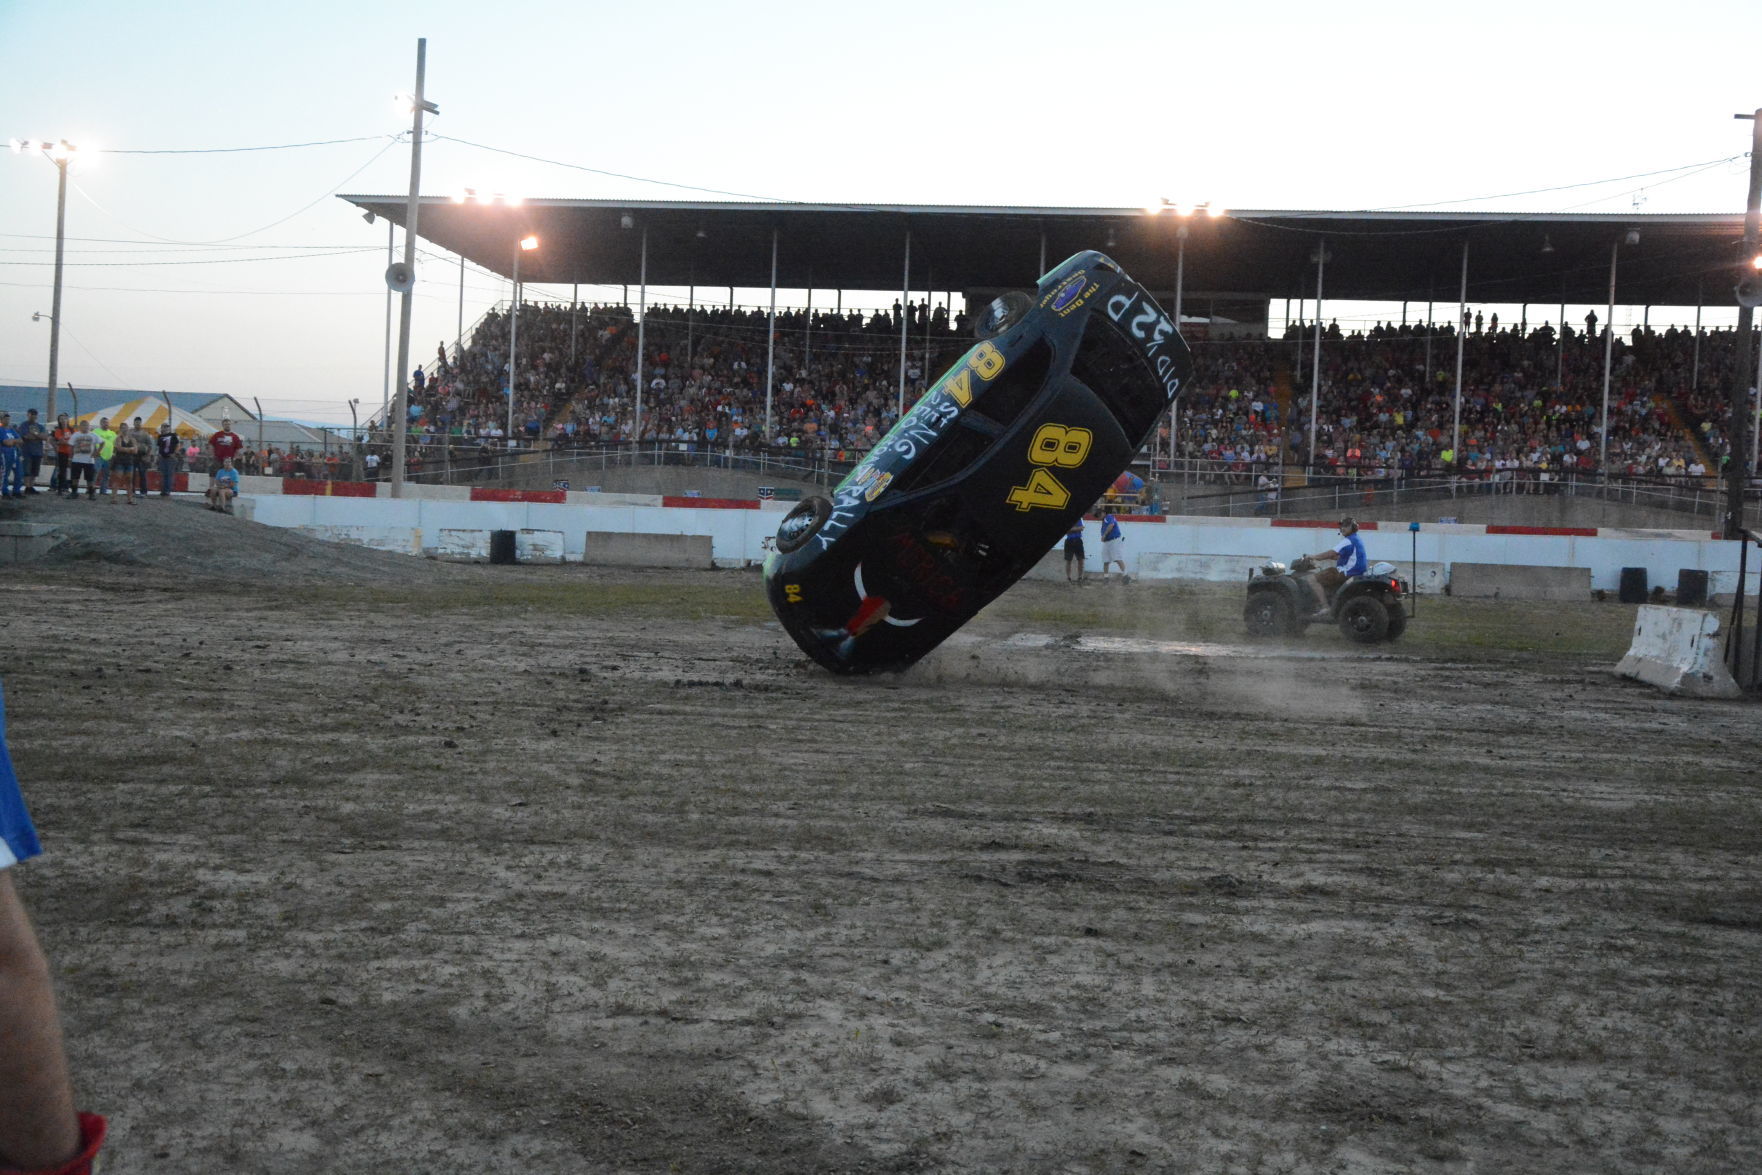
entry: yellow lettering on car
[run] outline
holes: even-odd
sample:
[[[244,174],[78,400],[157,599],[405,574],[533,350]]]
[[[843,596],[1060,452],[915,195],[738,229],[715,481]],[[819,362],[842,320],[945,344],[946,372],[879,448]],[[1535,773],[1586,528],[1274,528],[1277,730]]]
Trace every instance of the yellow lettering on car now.
[[[968,358],[968,364],[981,380],[990,381],[1002,372],[1007,362],[1000,351],[990,342],[984,342],[979,345]]]
[[[1045,466],[1075,468],[1082,465],[1088,456],[1093,440],[1093,433],[1085,428],[1050,423],[1039,427],[1030,442],[1027,455],[1030,463],[1037,467],[1031,470],[1026,484],[1012,488],[1005,499],[1023,513],[1036,508],[1063,509],[1070,501],[1069,491]]]
[[[1036,464],[1074,468],[1082,465],[1086,459],[1093,440],[1092,432],[1085,428],[1048,424],[1037,430],[1030,444],[1029,460]]]
[[[803,598],[799,584],[785,584],[784,589],[786,597],[786,601],[793,604],[802,602]]]
[[[971,374],[968,370],[964,369],[951,378],[947,386],[947,391],[959,406],[966,407],[971,401]]]
[[[1068,504],[1070,497],[1069,491],[1050,473],[1045,468],[1035,468],[1031,472],[1025,485],[1012,488],[1006,500],[1022,512],[1037,508],[1061,509]]]

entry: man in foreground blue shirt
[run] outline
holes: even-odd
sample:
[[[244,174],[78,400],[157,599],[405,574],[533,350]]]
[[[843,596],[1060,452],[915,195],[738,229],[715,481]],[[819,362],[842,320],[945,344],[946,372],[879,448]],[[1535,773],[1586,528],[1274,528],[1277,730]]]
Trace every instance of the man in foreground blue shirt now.
[[[1316,560],[1333,558],[1335,565],[1319,571],[1309,580],[1317,598],[1318,610],[1313,619],[1330,620],[1329,594],[1343,584],[1351,577],[1365,574],[1369,566],[1364,545],[1358,534],[1358,527],[1354,519],[1347,517],[1341,519],[1339,524],[1340,540],[1329,548],[1306,557]]]

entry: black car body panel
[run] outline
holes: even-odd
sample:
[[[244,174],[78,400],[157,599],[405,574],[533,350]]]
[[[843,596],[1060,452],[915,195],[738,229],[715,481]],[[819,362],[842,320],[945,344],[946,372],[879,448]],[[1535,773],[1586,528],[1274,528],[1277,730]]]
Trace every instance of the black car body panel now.
[[[1043,277],[1030,308],[994,337],[979,342],[932,386],[825,500],[806,502],[786,517],[764,571],[767,594],[786,630],[813,659],[839,673],[903,669],[927,653],[1033,567],[1127,466],[1190,374],[1190,353],[1166,313],[1109,258],[1092,251],[1075,255]]]

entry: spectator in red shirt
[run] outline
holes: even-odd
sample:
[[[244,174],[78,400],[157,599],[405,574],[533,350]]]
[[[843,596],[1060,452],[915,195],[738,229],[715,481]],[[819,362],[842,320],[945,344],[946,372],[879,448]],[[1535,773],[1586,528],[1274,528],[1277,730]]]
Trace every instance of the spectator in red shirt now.
[[[232,430],[232,421],[228,418],[223,418],[220,429],[209,438],[209,443],[214,459],[215,468],[219,469],[226,460],[237,458],[245,445],[242,438]]]

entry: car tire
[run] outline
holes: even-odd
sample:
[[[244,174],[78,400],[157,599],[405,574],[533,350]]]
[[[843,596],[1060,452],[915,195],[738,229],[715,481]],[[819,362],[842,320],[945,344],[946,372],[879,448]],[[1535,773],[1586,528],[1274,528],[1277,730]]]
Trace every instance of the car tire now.
[[[1002,334],[1020,322],[1035,305],[1034,299],[1027,294],[1019,291],[1010,291],[993,300],[980,314],[975,323],[975,337],[980,340],[992,339]]]
[[[1385,639],[1392,642],[1397,640],[1403,635],[1409,619],[1405,608],[1399,604],[1395,604],[1388,607],[1388,624]]]
[[[1290,600],[1282,594],[1272,591],[1260,591],[1250,595],[1244,610],[1244,621],[1249,637],[1269,637],[1287,635],[1295,628],[1295,617]]]
[[[1372,644],[1384,639],[1390,625],[1390,612],[1382,600],[1372,595],[1360,595],[1349,600],[1339,609],[1338,620],[1341,631],[1348,639],[1361,644]]]
[[[821,529],[832,514],[832,503],[824,497],[814,496],[805,499],[786,515],[779,526],[776,537],[776,550],[781,553],[788,554],[800,549]]]

